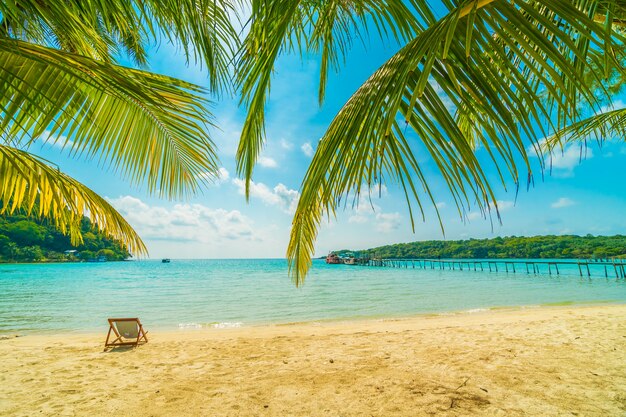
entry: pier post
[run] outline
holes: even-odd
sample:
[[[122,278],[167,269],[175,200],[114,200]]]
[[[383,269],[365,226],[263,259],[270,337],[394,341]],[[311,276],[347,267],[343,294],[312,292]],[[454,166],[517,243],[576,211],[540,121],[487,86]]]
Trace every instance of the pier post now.
[[[555,274],[560,275],[560,266],[566,266],[564,275],[573,275],[575,270],[570,272],[569,266],[577,266],[580,277],[586,276],[592,278],[591,265],[603,266],[605,278],[609,275],[608,267],[613,266],[616,279],[626,279],[626,262],[618,259],[613,259],[609,261],[587,260],[579,260],[571,261],[563,260],[557,261],[541,260],[535,261],[521,259],[517,260],[486,260],[482,261],[474,260],[434,259],[420,258],[388,258],[384,259],[362,258],[357,261],[357,265],[363,266],[378,267],[424,269],[430,268],[434,270],[438,267],[441,271],[449,270],[460,271],[470,270],[479,271],[485,271],[484,265],[485,261],[489,272],[499,272],[499,263],[504,264],[506,273],[516,273],[518,265],[523,265],[527,274],[530,274],[531,266],[533,274],[541,274],[541,265],[547,265],[549,275]],[[597,268],[598,276],[602,273],[601,268]]]

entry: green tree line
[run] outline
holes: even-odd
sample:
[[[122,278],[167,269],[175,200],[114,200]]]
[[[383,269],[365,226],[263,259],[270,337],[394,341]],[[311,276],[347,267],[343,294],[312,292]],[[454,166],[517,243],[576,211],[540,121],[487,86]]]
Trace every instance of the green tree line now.
[[[564,259],[578,258],[595,259],[626,257],[626,235],[604,236],[548,235],[546,236],[522,237],[513,236],[509,237],[498,237],[490,239],[477,239],[446,241],[440,241],[434,240],[395,244],[368,249],[360,252],[347,250],[336,251],[337,255],[345,255],[350,252],[356,253],[361,257],[392,258],[470,258],[475,259],[498,258],[541,258]]]
[[[84,217],[81,224],[83,243],[77,246],[71,244],[70,237],[61,233],[48,221],[20,214],[9,216],[0,216],[0,262],[53,262],[102,260],[115,261],[125,260],[131,256],[127,249],[119,242],[108,238],[94,228],[88,218]]]

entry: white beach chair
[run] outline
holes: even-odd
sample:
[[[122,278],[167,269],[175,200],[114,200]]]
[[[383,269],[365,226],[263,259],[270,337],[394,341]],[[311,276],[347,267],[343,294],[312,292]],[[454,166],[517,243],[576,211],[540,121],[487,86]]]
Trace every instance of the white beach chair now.
[[[105,343],[105,351],[109,348],[120,346],[131,346],[135,347],[140,343],[148,343],[147,334],[138,318],[109,318],[108,321],[110,326]],[[113,331],[115,338],[110,343],[111,333]]]

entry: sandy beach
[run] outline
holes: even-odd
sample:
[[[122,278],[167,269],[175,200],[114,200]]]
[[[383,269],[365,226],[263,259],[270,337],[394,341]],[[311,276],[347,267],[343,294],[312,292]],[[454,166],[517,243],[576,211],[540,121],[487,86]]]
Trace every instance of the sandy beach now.
[[[202,416],[304,416],[315,415],[344,416],[622,416],[626,415],[626,304],[586,307],[546,307],[366,321],[298,324],[244,328],[169,332],[150,331],[150,342],[136,349],[102,352],[106,328],[97,334],[28,336],[0,339],[0,416]]]

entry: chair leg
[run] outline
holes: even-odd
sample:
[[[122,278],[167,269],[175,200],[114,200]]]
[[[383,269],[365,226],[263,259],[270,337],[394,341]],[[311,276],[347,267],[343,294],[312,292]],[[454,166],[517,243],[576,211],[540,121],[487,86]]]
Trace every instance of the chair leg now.
[[[143,329],[142,325],[139,325],[139,332],[137,342],[141,341],[142,339],[147,343],[148,341],[147,336],[147,332]]]
[[[111,332],[111,326],[109,329],[105,343],[105,346],[103,351],[107,352],[106,351],[109,344],[109,340]]]

